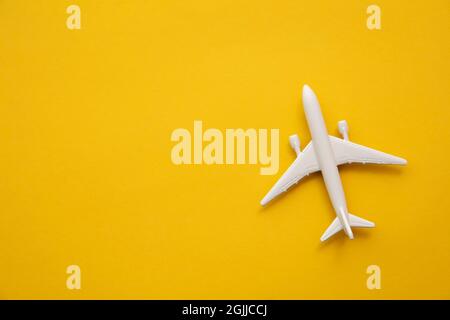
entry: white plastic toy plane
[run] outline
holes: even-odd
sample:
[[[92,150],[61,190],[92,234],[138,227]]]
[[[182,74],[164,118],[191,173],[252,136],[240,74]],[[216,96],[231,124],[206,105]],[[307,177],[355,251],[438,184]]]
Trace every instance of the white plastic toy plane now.
[[[289,137],[290,144],[298,156],[279,180],[262,200],[261,205],[265,205],[270,201],[309,174],[317,171],[321,171],[333,207],[337,216],[321,237],[321,241],[324,241],[341,230],[345,232],[349,238],[353,240],[353,233],[351,227],[375,227],[374,223],[351,214],[348,211],[345,196],[337,166],[343,164],[357,163],[394,164],[405,165],[407,160],[348,141],[348,126],[346,120],[338,121],[338,127],[343,139],[328,135],[317,97],[308,85],[303,86],[303,105],[312,140],[301,152],[300,147],[300,140],[296,134]]]

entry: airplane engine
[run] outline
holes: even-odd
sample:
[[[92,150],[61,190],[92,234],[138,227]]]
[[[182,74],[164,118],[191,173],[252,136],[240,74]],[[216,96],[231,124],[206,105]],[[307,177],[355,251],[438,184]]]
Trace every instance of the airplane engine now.
[[[297,134],[296,134],[289,136],[289,141],[291,148],[295,151],[297,156],[301,153],[300,144],[300,140]]]
[[[344,140],[347,141],[349,140],[348,134],[349,128],[346,120],[342,120],[338,122],[338,128],[340,133],[343,137]]]

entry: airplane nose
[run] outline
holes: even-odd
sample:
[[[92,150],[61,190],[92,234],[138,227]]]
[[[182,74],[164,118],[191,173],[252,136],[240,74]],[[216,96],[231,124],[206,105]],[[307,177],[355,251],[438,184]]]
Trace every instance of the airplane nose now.
[[[312,115],[316,113],[316,111],[318,108],[318,101],[316,96],[312,89],[306,84],[303,86],[303,90],[302,97],[304,110],[306,114],[307,119]]]
[[[303,93],[302,93],[304,101],[306,99],[316,98],[316,97],[312,89],[306,84],[304,84],[303,89]]]
[[[304,84],[303,87],[303,92],[307,91],[305,90],[310,90],[311,92],[311,88],[306,84]]]

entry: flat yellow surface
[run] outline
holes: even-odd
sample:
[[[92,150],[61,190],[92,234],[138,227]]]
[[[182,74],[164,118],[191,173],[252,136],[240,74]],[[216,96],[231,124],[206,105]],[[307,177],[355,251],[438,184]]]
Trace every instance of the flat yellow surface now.
[[[412,1],[376,0],[381,9],[382,30],[368,30],[366,24],[368,1],[143,1],[75,1],[81,7],[81,30],[68,30],[66,9],[73,1],[40,1],[0,0],[0,298],[45,298],[203,299],[424,298],[450,298],[450,128],[450,25],[448,0]],[[304,146],[310,138],[300,101],[302,84],[307,83],[317,92],[330,134],[337,134],[337,120],[347,119],[353,141],[407,158],[408,167],[350,166],[340,169],[350,212],[377,222],[376,229],[357,231],[352,242],[341,233],[322,245],[318,238],[335,217],[320,174],[313,175],[264,210],[258,202],[295,158],[288,144],[288,135],[298,132]],[[260,165],[174,165],[171,161],[171,132],[177,128],[193,129],[193,120],[202,120],[205,128],[280,128],[280,171],[274,176],[259,175]],[[82,271],[82,290],[66,289],[66,266],[79,265]],[[366,268],[373,263],[381,268],[381,290],[366,289]]]

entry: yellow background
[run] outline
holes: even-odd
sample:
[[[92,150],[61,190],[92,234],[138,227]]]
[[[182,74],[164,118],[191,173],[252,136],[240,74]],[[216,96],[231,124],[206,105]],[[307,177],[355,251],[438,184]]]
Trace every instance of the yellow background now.
[[[81,8],[82,30],[66,29],[66,8],[73,1],[1,1],[0,8],[0,298],[156,298],[218,299],[223,298],[301,299],[306,298],[450,298],[449,94],[450,84],[449,1],[375,1],[382,9],[382,30],[372,32],[366,28],[366,8],[372,1],[146,1],[75,1]],[[408,167],[350,166],[341,169],[350,212],[377,222],[376,229],[356,231],[356,240],[350,241],[341,233],[323,245],[318,239],[334,217],[320,174],[310,177],[264,210],[258,203],[295,157],[288,144],[288,135],[298,132],[304,146],[310,139],[300,100],[300,88],[305,82],[311,85],[319,97],[330,134],[337,134],[336,121],[345,118],[349,123],[351,140],[407,158]],[[192,130],[193,120],[202,120],[205,128],[280,128],[280,169],[276,176],[260,176],[259,165],[209,166],[175,166],[170,160],[171,132],[178,127]],[[77,263],[82,269],[82,290],[66,289],[66,266]],[[382,290],[366,289],[366,268],[373,263],[381,267]]]

